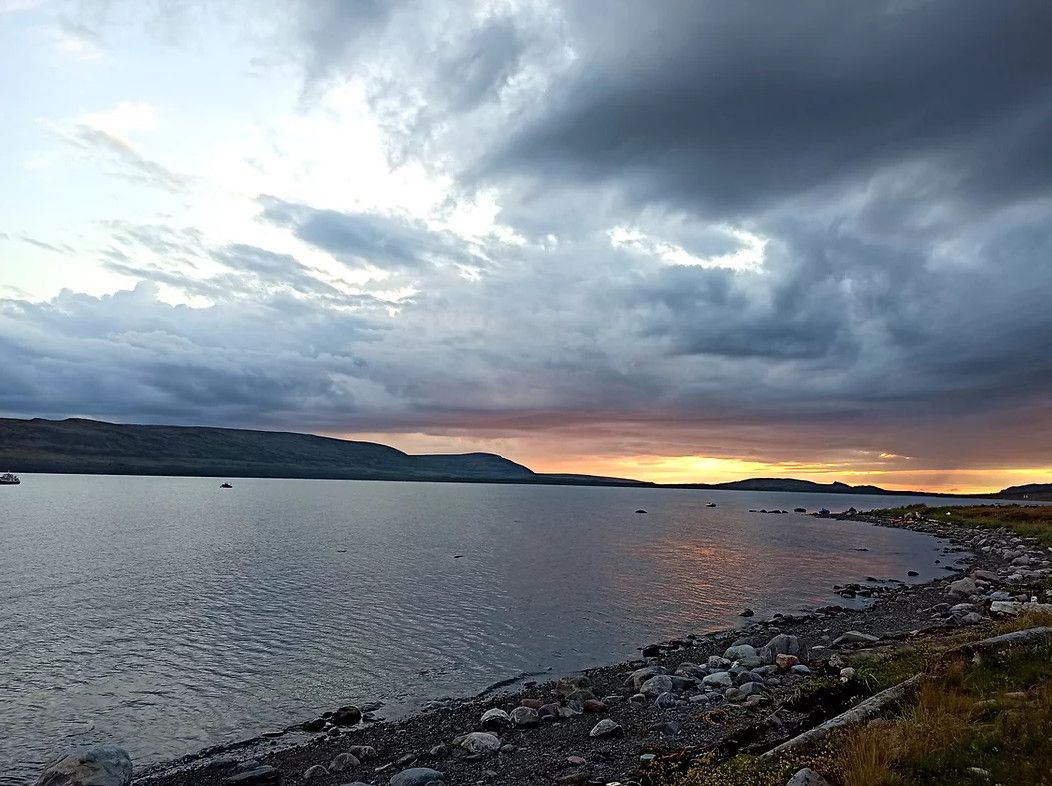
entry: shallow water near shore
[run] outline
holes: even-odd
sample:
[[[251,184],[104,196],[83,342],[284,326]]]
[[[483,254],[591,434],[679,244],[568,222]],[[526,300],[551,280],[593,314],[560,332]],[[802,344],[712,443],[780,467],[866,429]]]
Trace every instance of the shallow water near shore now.
[[[746,605],[761,615],[847,601],[832,594],[832,585],[874,577],[919,582],[944,574],[943,543],[917,533],[804,516],[749,513],[750,508],[860,509],[935,500],[924,498],[656,489],[245,479],[222,491],[219,479],[35,475],[0,493],[0,649],[4,665],[0,675],[0,784],[24,783],[56,749],[106,740],[124,745],[140,767],[277,729],[346,703],[384,701],[391,712],[443,695],[468,695],[519,673],[562,673],[631,657],[643,642],[735,625]]]

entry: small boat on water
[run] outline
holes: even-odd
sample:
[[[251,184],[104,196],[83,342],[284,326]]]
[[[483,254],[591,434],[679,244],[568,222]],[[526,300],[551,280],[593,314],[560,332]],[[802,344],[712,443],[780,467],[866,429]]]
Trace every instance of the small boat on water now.
[[[20,479],[15,475],[8,472],[0,476],[0,485],[17,485],[21,483]]]
[[[232,485],[228,483],[225,482],[221,484],[220,488],[224,489],[228,489],[232,488]]]
[[[705,505],[707,506],[705,507],[714,508],[716,507],[716,503],[712,502],[710,502]]]

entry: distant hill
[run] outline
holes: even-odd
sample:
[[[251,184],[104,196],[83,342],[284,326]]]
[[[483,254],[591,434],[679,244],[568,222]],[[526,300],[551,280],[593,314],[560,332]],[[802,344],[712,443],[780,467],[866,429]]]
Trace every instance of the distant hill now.
[[[251,477],[449,481],[687,488],[698,489],[850,494],[997,497],[1016,499],[1052,500],[1052,484],[1033,484],[1010,487],[996,494],[960,495],[918,491],[893,491],[870,485],[853,486],[839,482],[825,484],[790,478],[755,478],[719,483],[658,484],[621,478],[574,474],[538,473],[525,466],[493,453],[439,454],[409,454],[386,445],[298,433],[189,426],[117,424],[78,418],[61,420],[0,418],[0,471],[56,473],[166,475],[221,477]]]
[[[1028,499],[1046,501],[1052,500],[1052,483],[1033,483],[1023,485],[1008,487],[999,492],[998,496],[1013,499]]]
[[[751,478],[743,480],[712,484],[678,484],[677,487],[688,488],[727,490],[814,493],[837,493],[867,495],[918,496],[960,496],[958,495],[932,492],[888,490],[872,485],[858,485],[854,486],[839,482],[824,484],[811,481],[788,478]]]
[[[537,477],[529,468],[494,454],[474,453],[455,455],[411,455],[383,444],[344,440],[304,434],[219,428],[114,424],[84,419],[50,420],[0,419],[0,467],[25,472],[215,476],[220,477],[272,477],[529,482]]]

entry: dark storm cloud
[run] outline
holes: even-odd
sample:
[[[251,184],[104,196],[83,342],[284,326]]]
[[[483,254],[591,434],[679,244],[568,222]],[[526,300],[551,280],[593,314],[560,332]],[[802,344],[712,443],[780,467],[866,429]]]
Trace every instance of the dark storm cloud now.
[[[451,201],[489,187],[514,241],[462,237],[411,218],[310,206],[281,195],[259,198],[260,220],[314,247],[373,279],[354,291],[294,257],[261,247],[251,238],[213,248],[191,229],[113,226],[109,269],[212,301],[203,310],[169,305],[152,284],[103,299],[64,293],[47,304],[0,300],[0,367],[15,369],[0,398],[6,411],[86,414],[343,431],[597,435],[597,451],[785,458],[894,452],[935,467],[1052,462],[1052,308],[1052,47],[1052,3],[925,0],[878,3],[542,3],[506,18],[432,0],[417,14],[398,4],[305,3],[296,7],[307,93],[365,71],[375,106],[392,104],[391,148],[452,178]],[[382,288],[414,290],[412,296],[390,303]],[[144,248],[163,262],[138,262]]]
[[[580,58],[564,83],[554,88],[529,122],[483,153],[477,169],[492,178],[512,174],[574,184],[615,181],[640,201],[692,207],[716,216],[741,216],[799,193],[867,177],[880,168],[920,159],[937,164],[947,184],[979,199],[991,189],[1012,196],[1046,188],[1052,165],[1052,137],[1046,131],[1052,116],[1052,49],[1047,44],[1047,31],[1052,28],[1052,4],[1031,0],[994,4],[973,0],[928,0],[888,3],[777,3],[748,1],[736,3],[668,3],[646,9],[631,3],[575,3],[572,22],[582,31]]]

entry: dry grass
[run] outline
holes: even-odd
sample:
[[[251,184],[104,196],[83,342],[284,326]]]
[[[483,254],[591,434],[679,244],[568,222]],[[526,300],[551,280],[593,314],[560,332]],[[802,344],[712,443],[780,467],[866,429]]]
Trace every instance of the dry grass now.
[[[931,507],[926,505],[914,505],[905,507],[871,511],[876,515],[899,519],[909,513],[915,513],[923,517],[975,528],[1006,528],[1022,536],[1039,538],[1044,545],[1052,546],[1052,505],[986,505]]]
[[[1004,786],[1052,785],[1052,645],[1013,650],[975,666],[959,660],[942,658],[948,649],[979,637],[973,630],[902,649],[875,663],[858,664],[858,670],[876,691],[921,670],[930,675],[917,692],[915,700],[891,717],[840,733],[810,750],[796,751],[772,761],[743,755],[721,762],[710,756],[696,761],[686,774],[673,774],[652,781],[680,786],[783,786],[794,771],[807,765],[826,776],[835,786],[956,786],[960,784],[1000,784]],[[996,634],[1052,623],[1052,615],[1031,615],[999,623]]]

